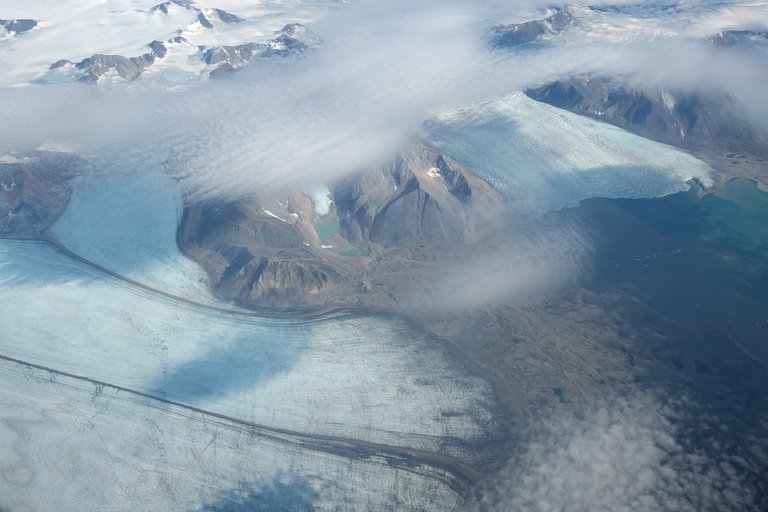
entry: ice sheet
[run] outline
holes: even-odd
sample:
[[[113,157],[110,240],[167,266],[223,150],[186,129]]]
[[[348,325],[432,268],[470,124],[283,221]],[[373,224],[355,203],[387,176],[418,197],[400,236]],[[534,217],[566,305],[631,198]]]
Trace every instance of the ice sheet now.
[[[451,510],[460,499],[440,478],[439,470],[435,475],[391,466],[381,459],[354,460],[258,436],[247,429],[208,416],[139,397],[11,363],[0,360],[0,507],[4,510],[45,512],[55,510],[100,511],[210,511],[241,510],[264,511]]]
[[[449,362],[437,343],[395,319],[338,315],[312,320],[279,320],[242,316],[173,301],[101,273],[63,255],[43,243],[2,241],[0,245],[0,300],[5,305],[0,312],[0,354],[100,380],[264,425],[429,450],[440,450],[445,437],[476,441],[493,434],[491,390],[486,383]]]
[[[523,210],[540,212],[578,205],[579,200],[594,197],[657,197],[687,189],[686,180],[695,177],[707,186],[712,183],[709,166],[685,152],[629,133],[613,126],[568,112],[533,100],[520,92],[481,104],[444,111],[427,123],[430,136],[446,153],[488,181]]]

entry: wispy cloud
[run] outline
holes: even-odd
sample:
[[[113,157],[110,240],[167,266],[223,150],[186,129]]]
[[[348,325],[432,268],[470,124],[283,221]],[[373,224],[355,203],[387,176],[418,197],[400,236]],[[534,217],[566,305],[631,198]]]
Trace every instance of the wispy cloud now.
[[[570,76],[594,74],[614,76],[631,84],[690,90],[706,88],[728,92],[742,99],[756,118],[768,118],[768,103],[760,87],[768,81],[768,68],[755,65],[761,52],[719,48],[674,29],[689,13],[679,14],[676,23],[665,21],[670,14],[657,14],[666,29],[652,36],[626,20],[632,17],[621,13],[606,16],[616,27],[602,26],[597,18],[586,18],[550,43],[512,51],[493,51],[486,37],[492,25],[543,11],[536,2],[480,3],[423,1],[418,3],[377,1],[342,3],[310,27],[325,40],[317,51],[298,59],[259,59],[230,80],[197,85],[182,91],[163,91],[149,85],[101,90],[78,85],[55,85],[0,91],[0,103],[7,120],[0,130],[3,150],[35,147],[46,141],[60,141],[93,158],[96,165],[110,169],[136,169],[165,166],[179,179],[188,193],[201,198],[230,198],[288,186],[294,187],[324,182],[390,157],[405,140],[421,134],[421,123],[446,107],[471,103]],[[626,30],[620,41],[610,39],[616,28]],[[728,26],[739,24],[729,17]]]

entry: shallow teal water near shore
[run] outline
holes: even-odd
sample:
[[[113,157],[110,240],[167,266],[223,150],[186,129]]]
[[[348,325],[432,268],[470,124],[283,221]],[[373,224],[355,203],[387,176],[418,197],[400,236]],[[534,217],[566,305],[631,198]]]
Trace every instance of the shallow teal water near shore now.
[[[615,285],[670,319],[699,329],[710,330],[725,330],[753,356],[768,364],[768,194],[758,189],[754,181],[734,178],[717,191],[700,197],[698,189],[653,199],[589,199],[571,211],[588,223],[596,239],[596,271]]]

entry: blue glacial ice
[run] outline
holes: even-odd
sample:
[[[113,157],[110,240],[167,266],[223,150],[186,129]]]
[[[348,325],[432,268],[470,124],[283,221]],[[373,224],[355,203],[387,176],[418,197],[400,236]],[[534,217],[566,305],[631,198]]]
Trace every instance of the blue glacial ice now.
[[[264,511],[451,510],[459,501],[459,495],[441,481],[441,474],[394,467],[375,457],[365,460],[350,459],[253,434],[250,430],[171,405],[155,403],[126,393],[0,360],[0,506],[5,510],[44,511],[57,510],[99,511],[217,511],[234,510]]]
[[[521,93],[517,93],[480,104],[444,110],[425,124],[429,136],[444,152],[486,180],[507,196],[519,210],[539,213],[578,205],[580,200],[593,197],[658,197],[687,189],[686,180],[697,177],[705,186],[712,183],[710,166],[683,151],[634,135],[611,125],[571,113],[533,100]]]
[[[4,305],[0,314],[0,354],[181,402],[260,424],[304,432],[348,437],[368,441],[436,450],[445,436],[471,441],[482,439],[491,421],[491,393],[488,385],[449,362],[435,342],[396,319],[340,314],[314,319],[292,320],[251,317],[175,301],[137,287],[72,260],[41,242],[1,241],[0,246],[0,299]]]
[[[177,300],[131,284],[71,258],[44,242],[0,240],[0,355],[102,382],[189,407],[272,428],[406,447],[472,459],[465,445],[495,436],[491,387],[448,358],[439,342],[394,318],[339,313],[311,319],[269,319],[215,304],[208,293],[203,271],[179,252],[174,236],[181,209],[181,196],[177,184],[159,172],[130,175],[88,174],[79,179],[67,210],[48,232],[80,256],[150,287],[198,302]],[[232,500],[268,502],[286,488],[304,489],[288,509],[308,498],[317,510],[385,510],[390,504],[401,510],[447,510],[460,499],[443,477],[392,467],[383,459],[357,460],[300,448],[299,444],[259,438],[168,405],[159,406],[151,398],[127,399],[124,392],[106,393],[40,370],[40,376],[7,360],[0,362],[0,505],[40,510],[224,510]]]
[[[47,233],[84,258],[141,283],[168,293],[200,301],[211,299],[207,276],[201,267],[181,254],[176,243],[175,233],[183,210],[181,190],[177,183],[161,170],[144,170],[131,173],[119,172],[109,175],[99,172],[93,172],[82,175],[75,182],[72,196],[63,215],[48,229]]]

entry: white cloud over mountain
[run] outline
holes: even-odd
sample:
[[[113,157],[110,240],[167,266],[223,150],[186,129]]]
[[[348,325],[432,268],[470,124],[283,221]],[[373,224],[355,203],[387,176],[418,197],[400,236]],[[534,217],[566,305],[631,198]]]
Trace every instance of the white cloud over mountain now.
[[[403,141],[421,132],[421,123],[445,107],[468,104],[565,77],[587,73],[609,75],[630,83],[687,89],[703,88],[722,90],[740,97],[758,117],[768,108],[759,86],[768,80],[768,69],[754,64],[762,52],[717,48],[699,37],[717,28],[713,21],[723,11],[727,27],[759,24],[766,11],[761,5],[753,10],[759,17],[748,20],[741,4],[706,8],[682,4],[674,14],[648,4],[627,4],[605,12],[573,6],[577,19],[573,26],[549,43],[511,51],[490,49],[488,31],[493,24],[543,15],[535,3],[395,2],[376,1],[320,4],[313,10],[305,4],[283,4],[279,15],[264,7],[260,13],[229,3],[225,7],[244,17],[253,16],[249,30],[257,37],[268,37],[277,15],[281,23],[295,18],[308,24],[324,41],[319,49],[297,58],[258,59],[230,80],[170,90],[148,78],[112,86],[48,85],[1,91],[0,104],[8,120],[0,131],[5,151],[37,146],[46,141],[60,141],[87,154],[104,157],[99,165],[133,167],[168,165],[190,192],[205,197],[230,196],[289,184],[321,182],[389,157]],[[40,46],[49,27],[63,27],[51,21],[6,42],[5,67],[24,66],[26,38]],[[140,43],[133,31],[121,30],[110,36],[93,31],[88,52],[127,51]],[[141,40],[167,36],[171,26],[164,17],[160,25],[126,11],[103,18],[116,24],[139,23]],[[66,45],[80,45],[74,40],[55,45],[52,35],[50,61],[75,55]],[[234,35],[221,28],[221,41],[232,44]],[[23,3],[15,2],[10,14],[21,17]],[[116,46],[116,39],[130,37],[133,42]],[[707,27],[696,32],[686,27],[703,23]],[[216,34],[206,36],[212,45]]]

